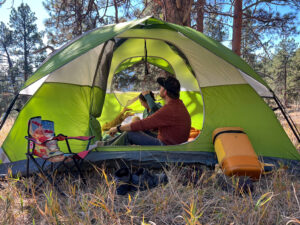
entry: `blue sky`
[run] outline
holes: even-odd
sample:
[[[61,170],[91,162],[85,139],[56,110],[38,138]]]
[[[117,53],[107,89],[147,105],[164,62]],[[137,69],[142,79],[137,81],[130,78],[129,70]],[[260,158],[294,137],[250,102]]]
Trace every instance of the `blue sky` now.
[[[13,0],[8,0],[1,6],[0,11],[0,21],[1,21],[7,24],[9,23],[9,17],[12,6],[12,2],[14,8],[17,8],[22,2],[28,4],[31,9],[35,14],[35,15],[37,18],[37,24],[38,28],[40,31],[44,29],[43,21],[47,18],[48,14],[46,10],[44,8],[42,4],[42,0],[17,0],[11,1]]]
[[[11,10],[12,4],[13,2],[13,8],[17,8],[22,2],[28,4],[33,12],[34,12],[36,17],[37,17],[37,24],[38,28],[40,31],[44,29],[44,23],[43,25],[44,20],[48,17],[48,13],[47,12],[44,8],[42,4],[43,0],[8,0],[1,6],[0,11],[0,21],[4,22],[4,23],[8,24],[9,20],[9,15]],[[278,11],[277,10],[281,13],[286,13],[290,11],[290,7],[282,7],[276,6],[275,5],[274,10]],[[300,43],[300,35],[296,36],[298,37],[294,37],[296,41],[296,42]],[[300,13],[298,13],[298,19],[297,24],[298,22],[298,27],[300,27]]]

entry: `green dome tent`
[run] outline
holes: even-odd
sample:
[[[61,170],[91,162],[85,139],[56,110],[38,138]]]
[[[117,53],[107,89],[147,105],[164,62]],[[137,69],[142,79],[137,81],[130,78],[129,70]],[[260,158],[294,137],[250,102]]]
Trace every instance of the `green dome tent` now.
[[[34,116],[41,116],[45,119],[54,121],[56,133],[63,133],[71,136],[88,135],[96,135],[95,140],[101,140],[101,128],[100,124],[113,118],[122,109],[122,99],[127,100],[138,93],[133,91],[115,93],[112,89],[114,74],[145,60],[149,63],[169,72],[175,75],[181,83],[182,87],[180,95],[192,116],[192,126],[202,131],[195,141],[173,146],[107,146],[99,148],[89,156],[90,160],[95,161],[113,159],[166,162],[195,162],[210,165],[217,163],[212,142],[212,131],[218,127],[235,126],[242,127],[248,135],[258,156],[264,161],[281,160],[299,163],[300,156],[281,126],[274,113],[264,101],[263,97],[274,97],[273,93],[268,86],[252,68],[238,56],[221,44],[190,28],[164,22],[154,18],[148,17],[130,22],[105,26],[91,31],[77,38],[49,56],[45,61],[26,82],[19,95],[31,95],[30,99],[21,110],[12,128],[0,149],[0,155],[3,166],[17,161],[19,165],[25,164],[25,155],[27,143],[24,137],[27,133],[27,121]],[[74,152],[82,150],[79,142],[72,143]],[[131,107],[135,108],[141,107],[134,103]]]

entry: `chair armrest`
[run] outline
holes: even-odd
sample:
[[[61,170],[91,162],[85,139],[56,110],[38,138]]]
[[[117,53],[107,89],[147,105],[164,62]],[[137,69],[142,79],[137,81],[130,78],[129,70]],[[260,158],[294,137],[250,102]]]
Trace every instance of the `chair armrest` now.
[[[63,141],[67,139],[68,137],[62,134],[58,134],[58,135],[53,137],[51,140]]]
[[[64,140],[68,139],[72,139],[84,141],[88,141],[95,137],[96,136],[78,136],[72,137],[66,136],[62,134],[58,134],[58,135],[52,138],[51,140],[63,141]]]
[[[88,141],[94,138],[96,136],[79,136],[75,137],[67,137],[67,139],[72,139],[84,141]]]
[[[89,147],[91,140],[96,136],[83,136],[69,137],[62,134],[60,134],[56,136],[52,139],[60,141],[65,140],[66,142],[67,147],[70,154],[74,154],[73,153],[71,150],[71,148],[68,140],[73,139],[73,140],[88,141],[88,143],[86,149],[87,151]]]
[[[40,142],[35,139],[31,137],[25,136],[25,140],[26,139],[29,141],[31,141],[37,144],[42,144]]]

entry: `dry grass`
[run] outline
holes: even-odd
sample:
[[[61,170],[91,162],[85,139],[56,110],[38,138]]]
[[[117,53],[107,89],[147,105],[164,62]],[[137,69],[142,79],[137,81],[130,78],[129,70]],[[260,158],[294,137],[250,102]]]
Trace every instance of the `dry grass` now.
[[[216,172],[203,168],[197,182],[188,182],[187,174],[191,175],[198,172],[190,167],[173,166],[167,172],[170,181],[167,185],[140,192],[132,193],[126,196],[119,196],[115,194],[116,185],[110,177],[111,171],[105,168],[96,168],[88,174],[87,185],[80,185],[80,180],[73,180],[66,177],[60,186],[68,197],[63,197],[55,192],[50,185],[43,186],[43,193],[28,194],[25,187],[33,187],[33,178],[25,179],[8,178],[5,182],[1,182],[0,201],[0,224],[152,224],[263,224],[296,224],[300,219],[300,178],[292,175],[281,169],[267,175],[254,184],[254,190],[249,194],[241,194],[237,191],[229,192],[222,189],[222,185],[218,184],[218,177]]]
[[[87,185],[83,185],[79,179],[70,179],[67,175],[59,186],[69,197],[64,197],[58,194],[50,184],[44,184],[41,193],[34,192],[30,194],[26,191],[28,187],[33,188],[35,184],[33,177],[27,178],[12,178],[8,176],[0,184],[0,224],[145,224],[187,224],[191,225],[208,224],[300,224],[300,177],[289,173],[282,168],[262,177],[259,181],[254,183],[254,190],[248,194],[241,193],[237,190],[224,190],[224,186],[219,181],[223,176],[216,171],[209,170],[205,167],[198,170],[190,167],[172,166],[166,172],[169,179],[169,184],[149,190],[136,192],[126,196],[119,196],[115,194],[116,185],[112,178],[113,171],[104,167],[100,168],[96,167],[86,173]],[[0,147],[9,130],[13,123],[13,119],[10,119],[0,134]],[[292,133],[287,129],[288,134],[292,141],[296,143]],[[299,128],[300,118],[295,121]],[[194,180],[195,175],[198,175],[198,179]]]
[[[292,131],[287,123],[284,119],[280,117],[280,122],[282,125],[285,131],[294,145],[295,145],[299,152],[300,154],[300,143],[298,143],[298,142]],[[290,115],[299,132],[300,132],[300,111],[295,111],[297,112],[290,113]]]

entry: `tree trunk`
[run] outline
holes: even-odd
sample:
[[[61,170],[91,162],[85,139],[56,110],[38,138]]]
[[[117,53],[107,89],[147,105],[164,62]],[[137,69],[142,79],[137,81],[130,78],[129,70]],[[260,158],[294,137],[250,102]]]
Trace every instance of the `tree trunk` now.
[[[27,38],[25,23],[23,25],[23,30],[24,34],[23,38],[24,48],[24,82],[26,82],[28,78],[29,74],[28,56],[27,43],[26,36]]]
[[[13,65],[11,60],[10,55],[8,51],[6,45],[4,48],[4,52],[5,51],[9,66],[9,69],[12,69]]]
[[[118,14],[118,8],[117,1],[116,0],[112,1],[114,2],[115,14],[115,23],[119,23]]]
[[[286,107],[288,106],[287,99],[287,65],[288,61],[287,57],[285,57],[284,68],[284,74],[283,81],[284,83],[283,92],[284,106]]]
[[[232,49],[236,54],[240,56],[241,54],[241,44],[242,26],[242,9],[243,1],[241,0],[235,0],[234,5],[234,14],[233,29],[232,48]]]
[[[164,8],[165,20],[168,22],[174,23],[185,26],[191,26],[191,9],[193,2],[193,0],[164,0],[166,1],[161,0],[163,3]]]
[[[201,32],[203,32],[204,26],[204,8],[206,1],[207,0],[198,0],[197,3],[197,20],[196,18],[197,26],[197,30]]]
[[[9,66],[8,74],[11,79],[11,83],[13,86],[14,94],[16,95],[18,92],[18,88],[16,86],[16,82],[15,75],[13,71],[13,65],[12,61],[10,57],[10,55],[7,48],[5,47],[4,46],[4,50],[6,54],[7,59]]]

